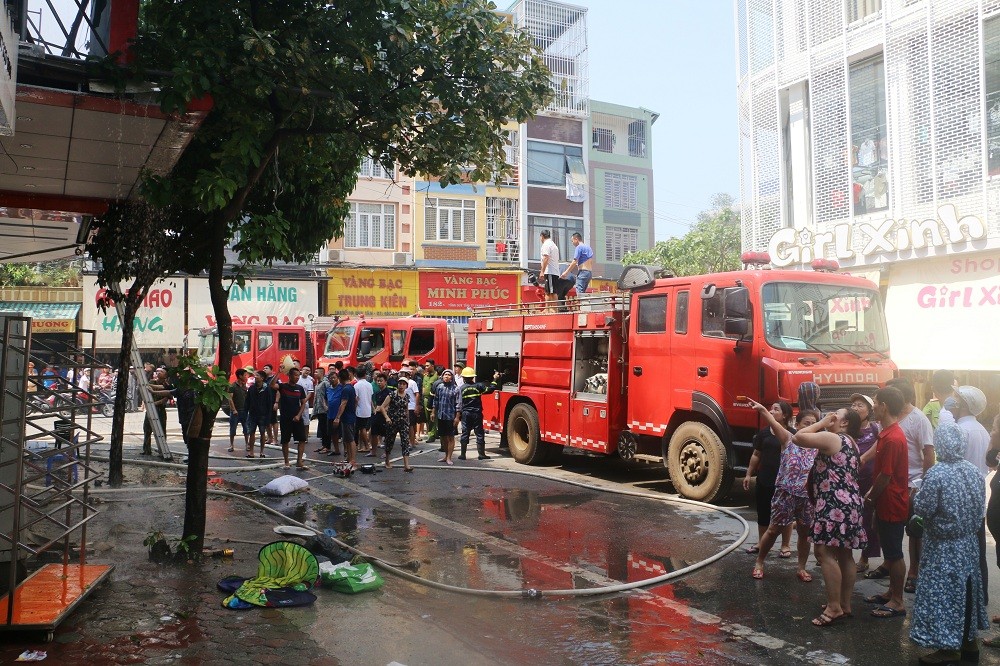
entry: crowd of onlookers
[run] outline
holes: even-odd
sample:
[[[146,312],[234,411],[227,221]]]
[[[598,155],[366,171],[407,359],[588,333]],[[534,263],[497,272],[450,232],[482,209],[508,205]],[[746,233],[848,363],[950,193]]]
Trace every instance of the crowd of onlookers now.
[[[332,457],[342,456],[345,462],[355,469],[358,453],[374,458],[381,456],[387,469],[392,467],[392,449],[399,436],[404,471],[413,472],[408,457],[416,441],[440,442],[440,462],[453,466],[456,440],[461,433],[459,460],[465,460],[470,437],[475,434],[479,460],[486,460],[481,396],[496,390],[496,375],[491,383],[477,382],[475,370],[459,362],[452,368],[441,367],[428,358],[423,365],[413,360],[405,360],[398,370],[386,361],[377,370],[371,362],[356,367],[337,362],[325,369],[302,366],[295,359],[284,382],[269,364],[257,371],[251,367],[238,369],[230,386],[229,399],[222,409],[229,417],[230,452],[235,452],[237,431],[242,429],[246,458],[265,458],[267,445],[280,445],[285,467],[291,467],[291,441],[296,441],[296,468],[306,470],[306,450],[314,421],[319,445],[312,453]]]
[[[754,477],[758,522],[758,543],[746,551],[757,556],[751,576],[764,579],[766,557],[780,539],[779,557],[791,558],[791,531],[797,532],[797,578],[805,584],[813,580],[807,566],[811,550],[818,562],[826,588],[826,601],[812,625],[827,628],[854,617],[853,594],[856,578],[889,579],[886,592],[863,597],[872,617],[883,619],[904,617],[908,613],[906,594],[916,594],[910,606],[910,638],[921,646],[936,649],[919,660],[926,665],[978,659],[978,632],[989,628],[986,528],[1000,540],[1000,475],[992,475],[989,507],[986,501],[986,481],[1000,456],[1000,415],[994,420],[992,434],[977,419],[987,408],[987,398],[978,387],[956,384],[952,372],[938,371],[931,380],[934,397],[923,409],[917,408],[914,385],[906,378],[893,379],[872,395],[853,394],[850,407],[822,415],[819,387],[808,381],[799,388],[797,415],[786,401],[767,406],[750,401],[767,424],[754,438],[754,451],[743,485],[748,490]],[[982,644],[1000,648],[1000,639],[984,639]]]

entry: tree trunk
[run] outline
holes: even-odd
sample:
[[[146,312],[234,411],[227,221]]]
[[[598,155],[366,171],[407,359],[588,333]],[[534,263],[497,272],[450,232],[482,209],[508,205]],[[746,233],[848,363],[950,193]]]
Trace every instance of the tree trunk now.
[[[188,453],[188,465],[186,485],[184,527],[182,532],[183,538],[194,537],[189,543],[188,552],[195,557],[199,557],[204,547],[204,537],[206,529],[207,489],[210,445],[215,416],[200,406],[194,412],[190,426],[185,434]]]
[[[124,424],[127,411],[128,389],[132,378],[129,370],[131,363],[130,353],[134,338],[134,319],[142,300],[133,301],[127,298],[124,307],[124,317],[121,322],[122,334],[122,340],[119,354],[117,383],[109,453],[109,485],[113,487],[120,487],[123,482],[123,448]],[[137,370],[142,371],[142,367]]]
[[[203,546],[206,523],[206,509],[209,450],[214,426],[215,414],[206,414],[204,407],[198,406],[185,439],[188,446],[188,464],[185,503],[184,537],[194,536],[190,550],[200,554]],[[232,319],[228,307],[228,292],[223,286],[227,224],[216,218],[212,236],[212,258],[209,271],[209,287],[217,324],[219,339],[219,365],[228,376],[232,364],[233,350],[233,338]]]

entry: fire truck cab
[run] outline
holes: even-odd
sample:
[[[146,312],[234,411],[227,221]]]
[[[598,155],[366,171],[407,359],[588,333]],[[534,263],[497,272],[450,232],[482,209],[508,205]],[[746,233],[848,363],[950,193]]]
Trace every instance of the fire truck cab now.
[[[362,317],[342,317],[326,332],[325,341],[318,363],[323,366],[341,361],[346,365],[355,365],[370,361],[378,368],[383,362],[391,362],[396,368],[405,359],[412,359],[422,363],[429,358],[440,364],[450,368],[456,360],[464,361],[467,336],[467,325],[451,323],[444,319],[414,316],[395,318],[367,318]]]
[[[686,498],[707,501],[723,498],[730,492],[736,471],[745,470],[752,452],[752,434],[764,426],[745,398],[749,397],[768,405],[780,399],[795,404],[800,383],[812,381],[821,387],[821,403],[826,410],[847,405],[853,392],[871,394],[897,371],[888,356],[888,335],[877,287],[869,281],[839,274],[802,271],[752,270],[678,278],[658,278],[648,266],[626,266],[619,281],[620,295],[585,295],[568,303],[561,312],[545,312],[545,304],[478,310],[469,322],[469,357],[479,377],[489,377],[495,369],[504,373],[501,389],[484,399],[484,426],[498,431],[518,463],[539,464],[569,447],[596,453],[663,462],[677,491]]]

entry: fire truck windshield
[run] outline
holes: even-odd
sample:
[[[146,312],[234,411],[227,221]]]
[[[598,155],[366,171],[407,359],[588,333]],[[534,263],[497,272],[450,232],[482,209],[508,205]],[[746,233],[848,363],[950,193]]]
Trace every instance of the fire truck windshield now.
[[[356,326],[345,324],[337,324],[330,332],[327,337],[323,356],[328,357],[348,357],[353,347],[354,338],[356,331]]]
[[[883,309],[877,292],[862,287],[798,282],[776,282],[763,285],[762,294],[765,339],[771,346],[781,349],[803,351],[812,349],[827,352],[870,352],[880,353],[888,351],[888,337]]]
[[[200,332],[199,346],[198,351],[199,358],[203,361],[214,362],[216,355],[218,336],[216,329],[205,329]]]

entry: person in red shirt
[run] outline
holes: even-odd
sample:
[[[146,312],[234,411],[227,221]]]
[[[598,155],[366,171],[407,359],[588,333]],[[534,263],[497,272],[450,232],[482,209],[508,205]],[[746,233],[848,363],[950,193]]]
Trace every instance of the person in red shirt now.
[[[876,446],[874,478],[873,486],[865,497],[866,504],[874,504],[877,518],[879,535],[886,567],[889,571],[889,595],[877,594],[865,598],[866,603],[878,604],[872,612],[873,617],[884,618],[906,615],[903,599],[904,580],[906,571],[902,545],[906,522],[909,517],[908,467],[908,447],[905,435],[897,422],[905,403],[904,395],[896,388],[889,387],[878,390],[874,398],[874,415],[882,427]]]

